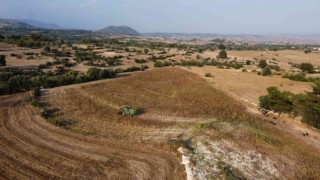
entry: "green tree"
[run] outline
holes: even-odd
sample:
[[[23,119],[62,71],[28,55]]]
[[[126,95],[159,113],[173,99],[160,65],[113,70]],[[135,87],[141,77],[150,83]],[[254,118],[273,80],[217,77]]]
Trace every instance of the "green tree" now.
[[[312,93],[308,93],[305,95],[301,95],[297,96],[299,97],[296,103],[297,109],[297,110],[302,116],[302,122],[303,122],[312,126],[316,128],[320,128],[320,96]]]
[[[262,68],[263,69],[268,66],[268,65],[266,61],[267,60],[260,60],[259,63],[258,67]]]
[[[87,75],[88,79],[91,80],[95,80],[100,79],[100,69],[96,68],[90,68],[89,70],[88,68]]]
[[[227,57],[227,52],[225,50],[221,50],[219,53],[219,57],[223,59],[227,59],[228,55]]]
[[[308,63],[302,63],[301,65],[300,63],[299,69],[304,72],[311,73],[315,72],[314,71],[314,66],[312,64]]]
[[[313,93],[317,95],[320,95],[320,80],[316,81],[314,86],[313,87]]]
[[[149,53],[149,49],[144,49],[144,53],[147,54]]]
[[[219,44],[218,49],[221,50],[225,50],[226,48],[227,47],[223,44]]]
[[[34,33],[30,35],[30,38],[34,41],[40,41],[42,36],[41,34]]]
[[[259,106],[264,109],[273,111],[279,113],[279,115],[282,113],[287,113],[291,114],[293,112],[294,108],[294,102],[293,104],[294,98],[293,100],[294,96],[291,92],[286,91],[282,92],[276,87],[269,87],[268,89],[267,87],[268,95],[264,96],[261,96],[259,99]]]
[[[8,87],[11,93],[12,92],[17,92],[26,91],[30,90],[30,84],[31,84],[29,79],[24,75],[16,75],[18,76],[14,76],[9,79],[7,83],[8,83]]]
[[[0,66],[6,66],[6,59],[5,55],[0,55]]]

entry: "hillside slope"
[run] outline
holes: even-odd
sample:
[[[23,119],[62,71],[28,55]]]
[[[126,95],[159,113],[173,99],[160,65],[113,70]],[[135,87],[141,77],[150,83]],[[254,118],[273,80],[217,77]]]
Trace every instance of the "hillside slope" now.
[[[139,32],[132,28],[127,26],[109,26],[101,30],[95,32],[98,33],[108,35],[124,35],[137,36],[142,35]]]
[[[29,25],[37,28],[48,29],[61,29],[61,27],[56,24],[52,23],[47,23],[35,20],[29,19],[20,19],[22,20],[17,20],[24,23],[25,23]]]
[[[2,19],[0,19],[0,28],[19,28],[28,29],[35,28],[35,27],[26,23],[18,21],[18,20]]]

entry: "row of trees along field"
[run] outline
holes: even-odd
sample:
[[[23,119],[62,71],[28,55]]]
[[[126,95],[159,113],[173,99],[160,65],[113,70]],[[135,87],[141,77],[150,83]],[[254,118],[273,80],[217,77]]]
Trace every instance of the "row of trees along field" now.
[[[35,88],[51,88],[59,86],[74,84],[92,81],[101,79],[110,78],[115,78],[117,73],[113,69],[108,69],[90,68],[85,74],[74,71],[65,71],[44,73],[43,71],[39,70],[30,70],[8,69],[0,69],[0,95],[10,94],[19,92],[23,92],[28,91]]]
[[[0,35],[0,42],[2,42],[10,44],[14,44],[20,47],[38,48],[51,45],[52,46],[57,46],[59,47],[65,44],[69,46],[73,46],[72,45],[70,42],[66,42],[62,39],[57,39],[55,40],[53,39],[49,36],[36,33],[32,33],[28,36],[18,35],[8,35],[6,36]]]
[[[261,108],[281,114],[282,113],[287,113],[291,116],[294,117],[298,116],[302,116],[302,122],[306,123],[316,128],[320,129],[320,81],[315,81],[312,92],[308,92],[304,94],[294,94],[288,91],[281,92],[277,87],[270,87],[266,90],[268,90],[268,95],[259,97],[260,103]]]

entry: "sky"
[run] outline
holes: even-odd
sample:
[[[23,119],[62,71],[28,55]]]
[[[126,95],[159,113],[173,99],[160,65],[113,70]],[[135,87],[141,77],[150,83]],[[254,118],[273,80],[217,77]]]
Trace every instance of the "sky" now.
[[[64,28],[98,30],[110,25],[127,25],[143,33],[154,32],[198,33],[235,34],[250,34],[315,33],[320,33],[320,0],[0,0],[0,18],[21,19],[32,19],[50,23],[55,23]]]

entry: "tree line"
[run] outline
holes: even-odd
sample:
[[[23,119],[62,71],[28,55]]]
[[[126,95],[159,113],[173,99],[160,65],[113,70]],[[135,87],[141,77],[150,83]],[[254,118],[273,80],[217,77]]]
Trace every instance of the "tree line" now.
[[[0,95],[10,94],[19,92],[23,92],[28,91],[35,88],[50,88],[67,85],[87,82],[101,79],[110,78],[114,78],[118,75],[114,70],[108,69],[90,68],[86,73],[82,73],[74,71],[69,71],[65,73],[52,73],[54,72],[45,73],[40,70],[30,70],[8,69],[0,69]]]

